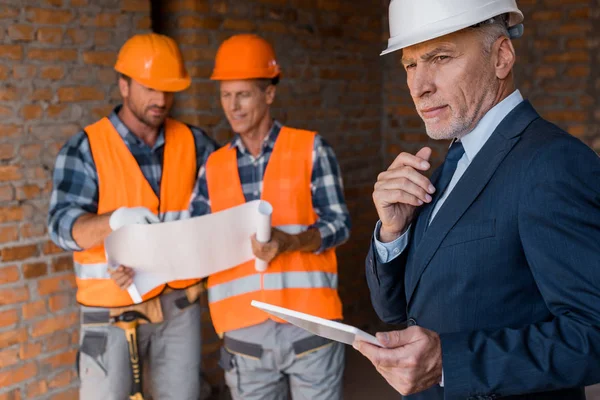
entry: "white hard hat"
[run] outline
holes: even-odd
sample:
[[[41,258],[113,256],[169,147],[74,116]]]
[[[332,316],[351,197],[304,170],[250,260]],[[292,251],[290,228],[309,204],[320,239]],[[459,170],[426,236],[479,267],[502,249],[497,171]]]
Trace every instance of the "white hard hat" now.
[[[519,37],[523,31],[521,23],[523,19],[523,14],[517,7],[515,0],[391,0],[389,8],[389,18],[390,36],[387,49],[383,51],[382,55],[419,43],[449,34],[482,22],[494,17],[504,14],[509,14],[507,25],[512,37]]]

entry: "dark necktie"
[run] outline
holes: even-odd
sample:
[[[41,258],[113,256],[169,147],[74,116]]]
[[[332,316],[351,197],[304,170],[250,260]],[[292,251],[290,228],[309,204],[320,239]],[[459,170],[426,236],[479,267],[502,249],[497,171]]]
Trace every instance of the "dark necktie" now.
[[[424,206],[416,228],[416,237],[420,243],[422,236],[427,229],[437,202],[446,190],[456,170],[458,162],[464,154],[464,147],[460,141],[454,141],[450,147],[442,166],[442,170],[435,184],[436,191],[432,197],[432,202]]]

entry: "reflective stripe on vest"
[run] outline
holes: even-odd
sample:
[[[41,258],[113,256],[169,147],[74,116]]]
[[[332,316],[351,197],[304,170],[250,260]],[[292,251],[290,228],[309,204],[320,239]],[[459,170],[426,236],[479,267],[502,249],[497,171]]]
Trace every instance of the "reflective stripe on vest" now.
[[[138,164],[125,143],[108,118],[104,118],[85,128],[97,172],[99,193],[98,214],[111,212],[120,207],[133,207],[142,206],[159,216],[161,221],[166,222],[189,218],[188,206],[195,182],[196,174],[196,159],[194,138],[192,132],[185,124],[169,119],[165,123],[165,138],[160,195],[156,195],[144,176]],[[96,307],[122,307],[132,305],[133,301],[126,291],[121,290],[110,278],[104,247],[101,245],[73,254],[78,289],[77,294],[77,301],[84,305]],[[169,286],[182,289],[195,284],[199,280],[170,281]],[[166,285],[161,285],[142,297],[145,302],[161,293]]]
[[[236,267],[210,276],[207,283],[210,310],[213,324],[218,334],[258,324],[270,318],[279,322],[283,321],[251,306],[250,302],[255,299],[329,319],[342,319],[342,309],[337,290],[338,281],[336,256],[332,248],[319,254],[300,252],[283,253],[274,259],[264,273],[257,273],[252,260]],[[273,206],[272,225],[289,234],[297,234],[304,231],[316,222],[318,217],[312,206],[311,180],[313,164],[313,153],[315,133],[282,127],[264,172],[261,199],[268,201]],[[245,200],[238,170],[236,149],[225,145],[209,157],[206,166],[207,187],[213,213],[243,204]]]
[[[261,274],[257,274],[244,277],[215,286],[208,289],[209,302],[213,303],[226,299],[226,298],[263,290],[301,289],[318,288],[324,288],[337,289],[338,285],[338,278],[337,274],[322,272],[285,272],[281,273],[266,273],[262,275],[263,279],[263,286],[261,289]]]

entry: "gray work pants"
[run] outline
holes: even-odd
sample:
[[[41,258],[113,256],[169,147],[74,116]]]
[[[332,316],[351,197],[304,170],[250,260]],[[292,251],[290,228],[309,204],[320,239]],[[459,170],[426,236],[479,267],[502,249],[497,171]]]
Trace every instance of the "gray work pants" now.
[[[198,301],[180,310],[173,302],[182,296],[183,291],[175,291],[162,296],[161,301],[165,321],[155,324],[143,324],[138,327],[138,346],[141,359],[147,361],[150,371],[143,376],[149,376],[153,400],[198,400],[200,393],[200,361],[201,357],[200,328],[201,313]],[[128,400],[132,384],[132,376],[127,342],[123,330],[113,325],[100,324],[82,324],[79,356],[79,371],[81,383],[80,392],[80,400]]]
[[[235,339],[261,347],[261,357],[231,351],[226,345],[222,350],[220,364],[225,370],[225,377],[232,396],[233,400],[286,400],[290,392],[293,400],[342,400],[342,381],[344,365],[344,345],[337,342],[330,342],[311,349],[298,350],[294,345],[311,339],[312,335],[301,329],[289,324],[280,324],[270,320],[262,324],[224,334]]]

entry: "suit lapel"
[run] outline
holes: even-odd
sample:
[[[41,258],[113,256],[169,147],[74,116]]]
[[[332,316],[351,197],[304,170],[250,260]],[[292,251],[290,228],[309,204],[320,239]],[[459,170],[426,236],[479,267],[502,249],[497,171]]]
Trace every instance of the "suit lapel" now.
[[[540,117],[527,100],[515,107],[500,124],[471,163],[438,212],[411,256],[412,262],[406,273],[406,297],[409,304],[421,276],[445,237],[485,187],[498,167],[519,139],[521,133],[533,120]],[[418,221],[417,225],[425,223],[427,221]]]

